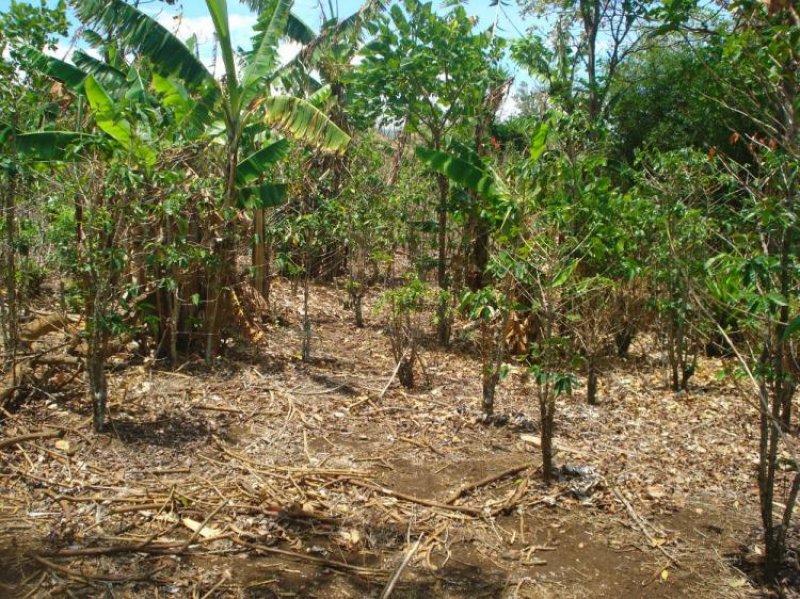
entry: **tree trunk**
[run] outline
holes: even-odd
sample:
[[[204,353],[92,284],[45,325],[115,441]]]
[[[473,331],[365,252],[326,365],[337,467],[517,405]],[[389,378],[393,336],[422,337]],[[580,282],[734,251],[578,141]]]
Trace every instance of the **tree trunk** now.
[[[411,356],[404,353],[401,357],[397,375],[399,381],[404,388],[409,389],[413,389],[415,385],[414,374],[413,370],[415,358],[414,351],[408,352]]]
[[[16,230],[15,209],[17,189],[16,184],[16,173],[11,172],[4,196],[3,208],[5,212],[5,250],[4,273],[6,297],[4,304],[4,349],[6,356],[6,364],[14,378],[17,344],[18,346],[18,332],[16,258]],[[16,385],[17,381],[13,379],[12,384]]]
[[[235,279],[236,269],[235,234],[234,230],[235,222],[230,219],[229,215],[236,203],[237,195],[236,182],[238,155],[235,138],[229,133],[225,174],[225,188],[222,209],[222,239],[215,247],[216,259],[212,265],[209,280],[209,287],[207,293],[206,336],[205,361],[211,365],[219,343],[221,323],[221,316],[227,313],[224,304],[227,297],[226,290]]]
[[[587,55],[586,70],[589,92],[588,114],[591,125],[596,124],[600,115],[601,107],[601,101],[597,79],[597,60],[596,56],[597,50],[597,40],[600,24],[600,0],[583,0],[580,4],[586,42]]]
[[[499,379],[499,372],[494,371],[489,373],[484,373],[482,384],[482,412],[485,421],[491,418],[494,412],[494,408],[496,389]]]
[[[441,294],[437,311],[437,337],[440,344],[445,347],[449,346],[450,340],[450,322],[448,290],[449,284],[447,269],[447,231],[448,215],[449,181],[444,175],[438,174],[437,179],[439,194],[438,217],[438,252],[437,281]]]
[[[589,358],[589,364],[587,382],[587,401],[589,405],[597,405],[597,395],[598,379],[595,362],[593,358]]]
[[[105,369],[105,344],[102,338],[103,334],[99,332],[91,332],[92,339],[89,343],[87,366],[87,372],[89,380],[89,391],[92,404],[94,429],[98,432],[103,432],[105,428],[105,416],[108,393]]]
[[[352,294],[352,299],[355,321],[355,326],[358,328],[364,328],[363,310],[362,306],[363,294],[358,292]]]
[[[268,291],[266,286],[267,256],[265,240],[265,220],[264,209],[260,208],[254,211],[254,241],[252,261],[254,281],[254,285],[257,292],[261,294],[265,299],[268,297]]]
[[[303,311],[302,334],[302,344],[301,351],[302,361],[306,362],[310,359],[311,347],[311,322],[309,312],[309,279],[308,268],[304,275],[303,298],[304,298]]]
[[[540,434],[542,458],[542,473],[545,484],[549,485],[552,481],[554,467],[553,458],[553,436],[555,404],[555,398],[548,382],[539,388],[540,418]]]
[[[635,334],[632,324],[626,322],[622,325],[622,329],[616,333],[614,338],[617,351],[617,356],[620,358],[628,358],[630,348]]]

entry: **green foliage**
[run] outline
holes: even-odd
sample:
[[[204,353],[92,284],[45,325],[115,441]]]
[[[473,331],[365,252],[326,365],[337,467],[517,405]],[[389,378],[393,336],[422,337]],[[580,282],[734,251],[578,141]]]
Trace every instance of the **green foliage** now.
[[[486,89],[494,76],[493,59],[500,52],[501,43],[488,32],[475,33],[473,20],[469,18],[463,6],[452,8],[443,17],[436,13],[431,3],[423,3],[418,0],[406,0],[401,4],[394,4],[388,16],[381,15],[370,28],[373,38],[362,51],[364,58],[352,77],[354,111],[370,123],[377,121],[388,127],[404,127],[419,134],[437,151],[445,136],[479,110]]]

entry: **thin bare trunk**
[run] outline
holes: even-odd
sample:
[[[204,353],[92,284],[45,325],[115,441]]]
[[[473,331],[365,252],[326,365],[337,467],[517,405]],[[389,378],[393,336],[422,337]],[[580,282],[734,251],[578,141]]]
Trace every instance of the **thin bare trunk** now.
[[[437,310],[437,335],[439,343],[443,346],[449,346],[451,329],[450,325],[449,302],[448,294],[449,282],[447,267],[447,258],[448,254],[447,243],[448,206],[449,190],[449,180],[443,175],[437,175],[437,180],[439,192],[438,219],[438,251],[437,282],[441,293]]]

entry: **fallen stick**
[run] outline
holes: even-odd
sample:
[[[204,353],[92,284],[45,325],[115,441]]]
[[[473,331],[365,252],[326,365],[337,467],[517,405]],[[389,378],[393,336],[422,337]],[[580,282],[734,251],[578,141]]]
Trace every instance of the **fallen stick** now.
[[[213,406],[202,404],[196,404],[191,407],[192,409],[210,411],[214,411],[234,413],[243,414],[244,412],[242,410],[234,408],[222,407]]]
[[[163,502],[159,503],[150,503],[125,505],[113,508],[108,513],[115,514],[119,514],[138,511],[160,509],[164,506]]]
[[[37,555],[33,558],[42,565],[50,569],[58,572],[71,578],[85,582],[89,582],[90,578],[83,574],[60,565]]]
[[[416,497],[392,490],[370,482],[353,479],[342,479],[357,486],[376,491],[384,495],[392,497],[413,503],[430,507],[459,512],[475,516],[482,516],[484,513],[483,509],[473,507],[452,505],[433,500]]]
[[[68,568],[37,555],[33,558],[41,564],[46,567],[61,573],[67,576],[87,583],[93,581],[122,583],[129,582],[139,582],[152,580],[152,576],[156,571],[163,570],[165,566],[160,567],[146,575],[138,576],[131,576],[108,574],[103,575],[99,573],[88,574],[84,572],[79,572]]]
[[[244,547],[265,553],[269,553],[307,562],[342,570],[345,570],[367,575],[377,575],[384,574],[383,570],[352,565],[347,563],[318,557],[267,546],[259,545],[245,541],[234,536],[231,541]]]
[[[153,543],[143,546],[141,543],[116,545],[101,547],[88,547],[68,549],[64,549],[56,551],[39,553],[39,557],[49,557],[53,558],[106,555],[110,555],[122,553],[137,553],[172,554],[187,553],[182,547],[186,543],[182,541],[175,542]],[[219,540],[227,539],[232,536],[229,532],[221,535],[205,539],[197,539],[193,544],[207,544]]]
[[[399,370],[409,350],[405,350],[402,355],[395,368],[391,376],[383,388],[378,397],[378,401],[382,399],[399,371]]]
[[[0,440],[0,449],[20,443],[28,441],[41,439],[62,438],[65,433],[61,430],[56,431],[50,431],[33,433],[29,433],[6,439]]]
[[[422,533],[414,545],[406,554],[403,560],[394,573],[392,577],[384,589],[379,599],[388,599],[400,577],[412,558],[419,548],[421,542],[424,537],[424,533]]]
[[[229,574],[226,572],[218,582],[212,586],[210,590],[200,597],[200,599],[210,599],[215,592],[222,584],[228,580]]]
[[[197,538],[215,515],[229,503],[229,499],[226,499],[216,507],[206,518],[201,524],[193,533],[181,548],[182,551],[187,549]]]
[[[636,512],[630,503],[616,487],[610,486],[612,491],[615,496],[625,508],[629,516],[643,534],[651,546],[657,549],[674,565],[678,567],[683,567],[679,560],[673,556],[663,547],[656,541],[648,531],[641,517]]]
[[[514,475],[529,469],[533,466],[530,462],[512,467],[506,470],[496,474],[488,476],[476,482],[464,485],[450,495],[444,503],[451,504],[466,494],[484,486],[488,485],[508,476]]]
[[[576,449],[560,443],[553,439],[552,447],[555,452],[561,451],[567,453],[580,456],[589,456],[590,454],[584,451]],[[541,440],[539,436],[527,434],[524,434],[519,436],[523,442],[530,443],[536,447],[541,449]]]

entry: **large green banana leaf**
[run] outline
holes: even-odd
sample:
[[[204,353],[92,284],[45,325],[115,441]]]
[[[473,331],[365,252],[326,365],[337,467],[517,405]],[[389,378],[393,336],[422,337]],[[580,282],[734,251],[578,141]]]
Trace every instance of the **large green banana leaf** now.
[[[261,104],[265,112],[264,120],[269,126],[312,145],[324,151],[342,153],[349,143],[350,137],[333,123],[327,116],[308,102],[299,98],[279,95],[266,98]]]
[[[457,184],[488,197],[497,197],[498,191],[494,174],[486,167],[480,167],[464,159],[443,152],[421,147],[416,147],[416,156],[427,166],[433,170],[444,175]]]
[[[268,20],[266,27],[254,52],[250,57],[242,76],[241,106],[246,107],[261,91],[261,82],[272,74],[277,65],[278,47],[281,38],[286,30],[287,20],[290,13],[291,0],[278,0],[272,13],[263,13],[264,21]]]
[[[287,185],[282,183],[265,183],[257,186],[241,188],[239,196],[239,201],[240,207],[247,209],[264,209],[276,207],[286,202],[287,196]]]
[[[69,148],[78,143],[92,140],[93,136],[82,133],[67,131],[39,131],[19,134],[14,139],[16,150],[26,159],[40,162],[76,160],[77,155],[68,153]]]
[[[254,180],[263,174],[268,167],[278,162],[288,154],[289,144],[286,139],[281,139],[267,145],[243,160],[238,164],[237,173],[237,185],[241,186]]]
[[[119,37],[138,54],[148,57],[152,63],[154,68],[164,75],[175,75],[191,86],[199,86],[208,81],[213,81],[213,76],[199,58],[180,40],[154,19],[123,0],[72,0],[78,16],[84,23],[99,26],[108,33]]]
[[[36,71],[40,72],[49,77],[64,84],[67,88],[73,91],[80,90],[87,73],[75,66],[66,62],[45,54],[36,48],[29,46],[23,46],[18,49],[25,58]]]
[[[130,122],[118,114],[118,110],[110,96],[96,80],[90,74],[84,82],[84,87],[87,98],[94,113],[95,119],[98,127],[123,147],[136,155],[150,165],[155,163],[157,156],[153,150],[134,138],[133,128]]]
[[[91,74],[102,85],[112,93],[116,94],[122,91],[127,85],[127,79],[125,73],[102,61],[82,51],[78,50],[73,55],[72,59],[76,66],[86,74]]]

